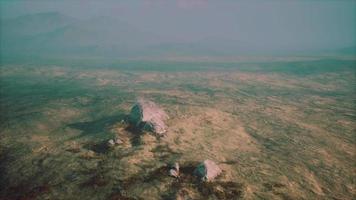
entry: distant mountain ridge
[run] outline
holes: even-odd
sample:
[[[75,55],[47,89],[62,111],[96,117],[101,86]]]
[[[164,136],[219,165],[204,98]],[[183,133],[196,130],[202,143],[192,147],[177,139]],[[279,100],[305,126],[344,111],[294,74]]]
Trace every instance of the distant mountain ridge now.
[[[12,19],[2,20],[1,25],[3,30],[1,34],[16,36],[29,36],[47,32],[52,31],[56,29],[73,23],[77,21],[76,19],[56,12],[47,12],[45,13],[31,14],[17,17]]]
[[[83,56],[93,56],[123,58],[129,57],[160,56],[231,56],[262,52],[266,55],[266,50],[261,48],[261,46],[256,46],[236,40],[217,38],[202,38],[196,41],[188,42],[183,42],[169,36],[145,32],[125,22],[105,16],[82,20],[67,16],[57,12],[48,12],[44,13],[31,14],[10,19],[1,19],[0,40],[1,57],[22,55],[23,56],[62,57],[70,56],[74,57]],[[336,52],[341,53],[354,54],[354,47]],[[279,53],[286,53],[282,51]]]
[[[80,20],[65,16],[59,13],[39,13],[20,17],[3,22],[1,34],[1,40],[2,48],[9,52],[18,53],[25,53],[29,51],[32,53],[44,54],[83,53],[87,54],[90,52],[94,54],[115,53],[121,54],[140,49],[147,45],[151,45],[160,41],[160,37],[150,34],[141,32],[128,24],[117,20],[106,17],[99,17],[86,20]]]
[[[240,41],[223,41],[216,38],[202,38],[201,40],[189,43],[185,42],[180,42],[168,36],[160,35],[144,32],[124,22],[108,17],[97,17],[85,20],[80,20],[54,12],[27,15],[7,20],[2,23],[1,40],[1,48],[6,50],[5,52],[11,54],[23,54],[52,55],[60,56],[63,55],[111,56],[124,57],[130,56],[171,55],[220,55],[245,52],[249,45],[240,46]]]

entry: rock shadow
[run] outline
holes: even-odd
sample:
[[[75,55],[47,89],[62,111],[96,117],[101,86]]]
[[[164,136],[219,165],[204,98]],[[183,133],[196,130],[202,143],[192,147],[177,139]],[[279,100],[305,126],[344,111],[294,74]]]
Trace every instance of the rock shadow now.
[[[110,148],[107,141],[105,140],[97,143],[93,142],[86,143],[83,147],[86,149],[94,151],[95,153],[102,154],[107,154],[110,150]]]
[[[108,131],[109,128],[115,124],[123,120],[127,120],[127,115],[125,114],[120,114],[118,115],[117,115],[106,117],[101,118],[97,120],[86,122],[79,122],[66,125],[68,126],[68,127],[82,131],[80,135],[76,137],[80,138],[86,136],[95,136],[104,132]]]
[[[141,138],[144,133],[140,127],[132,126],[134,125],[129,124],[125,129],[126,131],[130,133],[130,141],[131,145],[135,147],[138,146],[142,145],[143,143],[142,138]]]

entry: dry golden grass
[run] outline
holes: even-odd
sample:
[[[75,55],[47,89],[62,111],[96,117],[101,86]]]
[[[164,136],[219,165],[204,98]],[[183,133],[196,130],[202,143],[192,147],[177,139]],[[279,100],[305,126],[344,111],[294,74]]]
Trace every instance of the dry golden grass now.
[[[126,198],[141,199],[200,199],[204,197],[215,199],[351,199],[355,194],[355,116],[353,100],[355,96],[352,84],[354,77],[351,72],[331,71],[305,75],[274,71],[253,71],[234,69],[191,71],[150,71],[91,68],[87,70],[54,66],[28,68],[21,66],[3,68],[1,76],[4,80],[2,88],[6,96],[1,103],[6,106],[6,119],[2,120],[0,147],[2,187],[0,198],[22,198],[30,194],[38,199],[69,198],[122,199]],[[140,96],[154,101],[165,109],[171,118],[167,122],[169,127],[166,137],[159,138],[150,133],[133,130],[125,119],[135,101]],[[191,175],[195,165],[206,159],[215,160],[224,171],[212,184],[199,183]],[[178,161],[183,169],[181,180],[176,180],[167,176],[167,163]],[[124,144],[108,148],[107,140],[119,137]]]

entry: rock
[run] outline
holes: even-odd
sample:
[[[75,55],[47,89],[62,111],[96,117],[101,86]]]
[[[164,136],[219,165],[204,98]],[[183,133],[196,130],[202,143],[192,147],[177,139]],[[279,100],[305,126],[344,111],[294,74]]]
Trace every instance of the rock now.
[[[108,141],[108,145],[111,146],[115,146],[115,143],[113,139],[111,139]]]
[[[179,171],[179,166],[178,162],[175,162],[173,166],[174,169],[178,171]]]
[[[194,174],[201,178],[202,181],[211,181],[215,178],[222,173],[222,171],[216,163],[210,160],[205,160],[204,162],[198,165],[194,172]]]
[[[118,145],[125,143],[121,140],[122,139],[117,138],[115,140],[115,144]]]
[[[174,169],[170,169],[169,171],[169,175],[176,178],[179,177],[179,172]]]
[[[121,139],[117,138],[114,140],[115,139],[110,139],[108,142],[108,146],[113,147],[113,146],[123,144],[123,141]]]
[[[179,165],[177,162],[175,163],[171,166],[170,165],[169,175],[176,178],[179,177]]]
[[[129,118],[130,123],[137,128],[144,130],[151,131],[159,135],[163,136],[167,129],[167,127],[164,121],[168,119],[168,115],[158,106],[154,103],[154,102],[141,99],[132,107],[131,112]]]

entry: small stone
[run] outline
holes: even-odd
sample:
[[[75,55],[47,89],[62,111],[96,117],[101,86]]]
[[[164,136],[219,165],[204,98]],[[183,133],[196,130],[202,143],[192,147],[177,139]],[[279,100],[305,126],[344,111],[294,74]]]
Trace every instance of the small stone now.
[[[111,146],[115,146],[115,143],[113,139],[111,139],[108,141],[108,145]]]
[[[175,162],[173,168],[178,171],[179,171],[179,166],[178,162]]]
[[[119,145],[124,143],[121,139],[117,138],[115,140],[115,144]]]
[[[110,139],[108,142],[108,146],[113,147],[116,145],[120,145],[124,143],[121,139],[117,138],[115,139]]]
[[[174,169],[170,169],[169,171],[169,175],[176,178],[179,176],[179,172]]]
[[[176,161],[174,164],[170,166],[169,175],[176,178],[179,177],[179,165]]]

